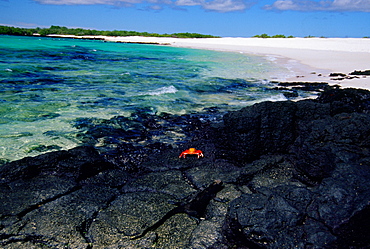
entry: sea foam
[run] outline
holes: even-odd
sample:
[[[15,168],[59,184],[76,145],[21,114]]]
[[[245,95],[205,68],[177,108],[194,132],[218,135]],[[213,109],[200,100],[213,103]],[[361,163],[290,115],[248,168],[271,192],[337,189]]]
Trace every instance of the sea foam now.
[[[153,90],[149,91],[146,93],[142,95],[152,95],[150,96],[159,95],[171,93],[176,93],[178,90],[173,86],[165,86],[167,87],[163,87]]]

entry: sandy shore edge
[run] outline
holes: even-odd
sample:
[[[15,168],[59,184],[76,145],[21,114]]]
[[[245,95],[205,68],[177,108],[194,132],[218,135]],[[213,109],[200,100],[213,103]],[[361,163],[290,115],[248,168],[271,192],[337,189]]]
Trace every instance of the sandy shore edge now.
[[[135,43],[167,45],[177,47],[214,50],[235,52],[263,56],[288,69],[292,72],[292,77],[284,79],[277,79],[280,81],[295,82],[326,82],[332,85],[336,84],[345,87],[352,87],[357,88],[370,89],[370,76],[359,76],[355,78],[338,80],[339,77],[329,77],[330,73],[343,73],[347,75],[355,70],[359,71],[370,70],[370,38],[265,38],[198,38],[194,39],[184,38],[158,37],[141,37],[137,36],[123,37],[93,36],[86,36],[80,37],[59,35],[58,37],[74,38],[95,39],[103,40],[112,42]]]

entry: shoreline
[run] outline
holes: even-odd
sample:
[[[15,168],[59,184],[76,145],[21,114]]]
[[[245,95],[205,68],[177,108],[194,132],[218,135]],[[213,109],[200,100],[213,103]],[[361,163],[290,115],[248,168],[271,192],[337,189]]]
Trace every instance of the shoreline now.
[[[370,38],[193,38],[149,37],[130,36],[126,37],[90,36],[84,36],[80,37],[69,35],[48,35],[52,37],[103,40],[108,42],[131,43],[145,44],[164,45],[176,47],[222,51],[242,53],[264,57],[268,60],[272,61],[287,69],[292,73],[292,77],[284,79],[271,79],[286,82],[325,82],[331,85],[339,85],[344,88],[350,87],[355,88],[370,89],[370,76],[349,76],[350,72],[370,70]],[[349,78],[338,76],[330,77],[330,73],[337,73],[344,74]]]

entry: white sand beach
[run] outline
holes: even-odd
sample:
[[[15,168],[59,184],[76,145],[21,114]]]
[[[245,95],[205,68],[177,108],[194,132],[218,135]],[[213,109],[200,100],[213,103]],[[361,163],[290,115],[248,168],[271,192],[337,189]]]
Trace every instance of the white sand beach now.
[[[370,70],[370,38],[201,38],[193,39],[158,37],[94,37],[114,42],[145,43],[161,44],[180,47],[236,52],[263,56],[289,69],[292,73],[292,77],[277,80],[307,82],[327,82],[330,84],[337,84],[343,87],[350,87],[370,89],[370,76],[361,76],[351,79],[337,80],[341,77],[329,77],[329,73],[343,73],[347,75],[355,70],[359,71]]]

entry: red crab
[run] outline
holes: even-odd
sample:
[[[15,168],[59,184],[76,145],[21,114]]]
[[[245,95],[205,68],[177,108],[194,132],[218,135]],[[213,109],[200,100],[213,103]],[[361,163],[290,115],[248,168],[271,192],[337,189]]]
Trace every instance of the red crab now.
[[[179,158],[186,158],[187,155],[197,155],[197,158],[204,157],[203,152],[200,150],[198,150],[194,148],[189,148],[189,149],[184,151],[180,154]]]

